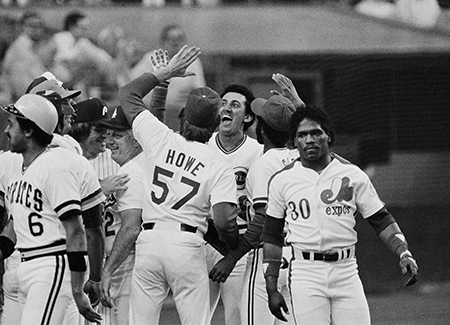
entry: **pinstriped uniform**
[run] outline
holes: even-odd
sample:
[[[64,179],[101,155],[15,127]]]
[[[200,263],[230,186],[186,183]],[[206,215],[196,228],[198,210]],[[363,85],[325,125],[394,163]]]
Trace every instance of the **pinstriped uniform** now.
[[[101,153],[96,157],[92,159],[88,160],[94,169],[97,174],[99,179],[102,180],[107,177],[109,176],[116,175],[119,169],[119,165],[111,159],[111,151],[107,148],[106,151]]]
[[[229,163],[233,168],[235,175],[237,198],[246,196],[246,185],[248,172],[253,163],[263,154],[263,146],[254,139],[245,134],[242,140],[234,149],[227,151],[220,143],[218,134],[216,131],[208,142],[208,146],[221,158]],[[240,323],[240,315],[242,287],[246,263],[245,256],[239,260],[225,283],[221,283],[210,281],[211,314],[213,314],[220,297],[224,305],[225,321],[227,325],[235,325]],[[223,257],[213,248],[206,244],[208,272]],[[244,233],[247,227],[247,221],[238,216],[237,220],[240,234]],[[245,210],[246,219],[249,218]]]
[[[279,320],[271,313],[268,307],[268,298],[266,290],[262,264],[263,254],[263,249],[261,247],[251,250],[248,255],[247,264],[244,279],[242,298],[241,317],[242,325],[263,325],[286,324],[294,324],[292,317],[287,316],[288,323]],[[247,193],[252,209],[256,205],[266,205],[268,200],[267,195],[268,182],[273,175],[278,171],[298,157],[298,150],[289,150],[286,148],[272,148],[267,151],[251,167],[247,177]],[[291,302],[287,285],[287,269],[281,269],[278,283],[280,287],[280,291],[283,295],[287,303]],[[290,258],[290,247],[283,247],[283,255],[288,261]],[[259,241],[260,233],[255,240]],[[250,216],[254,215],[253,211]]]

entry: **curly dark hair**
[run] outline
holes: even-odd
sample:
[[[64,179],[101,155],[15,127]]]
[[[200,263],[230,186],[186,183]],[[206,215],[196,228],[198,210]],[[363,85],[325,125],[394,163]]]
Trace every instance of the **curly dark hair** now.
[[[324,109],[318,107],[312,106],[307,106],[302,108],[298,108],[292,117],[291,124],[291,128],[290,133],[291,139],[295,139],[298,127],[301,121],[307,118],[316,122],[320,125],[325,132],[330,138],[330,147],[335,141],[335,133],[331,119]]]

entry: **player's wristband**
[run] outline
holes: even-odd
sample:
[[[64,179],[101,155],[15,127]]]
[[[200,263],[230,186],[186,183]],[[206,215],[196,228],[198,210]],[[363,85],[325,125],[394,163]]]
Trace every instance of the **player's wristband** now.
[[[87,281],[93,285],[101,285],[101,281],[96,282],[98,281],[94,281],[90,279]]]
[[[405,257],[409,258],[413,258],[412,254],[409,250],[405,250],[407,251],[402,252],[399,257],[401,259]]]
[[[84,272],[88,269],[87,268],[85,257],[86,252],[78,251],[74,252],[67,252],[68,260],[69,264],[69,268],[71,271],[80,272]]]
[[[14,249],[15,246],[14,242],[9,238],[5,236],[0,236],[0,250],[2,254],[2,258],[5,259],[9,257],[14,252],[15,248]]]
[[[267,262],[263,262],[263,269],[264,277],[272,276],[279,277],[279,272],[281,264],[281,260],[272,260],[274,261]]]

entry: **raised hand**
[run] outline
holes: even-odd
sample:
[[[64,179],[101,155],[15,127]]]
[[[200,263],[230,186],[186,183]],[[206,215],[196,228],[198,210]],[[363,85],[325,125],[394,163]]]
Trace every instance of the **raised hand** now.
[[[153,72],[160,82],[165,81],[173,77],[183,77],[194,76],[195,73],[186,71],[190,64],[192,64],[199,56],[201,54],[200,49],[194,46],[193,47],[189,47],[186,45],[180,49],[178,53],[174,55],[172,59],[168,62],[166,66],[162,66],[165,59],[165,55],[160,53],[164,50],[157,50],[157,54],[154,59],[156,64],[160,64],[161,68]],[[157,62],[159,57],[159,63]]]
[[[150,55],[150,59],[155,71],[156,71],[163,68],[167,66],[169,62],[168,51],[163,49],[159,49],[154,51],[152,55]]]
[[[276,73],[272,75],[272,80],[274,80],[280,88],[281,92],[281,94],[282,95],[290,100],[296,108],[300,107],[304,107],[306,106],[299,96],[295,87],[290,79],[282,74],[278,73]],[[277,90],[272,90],[271,95],[280,94]]]

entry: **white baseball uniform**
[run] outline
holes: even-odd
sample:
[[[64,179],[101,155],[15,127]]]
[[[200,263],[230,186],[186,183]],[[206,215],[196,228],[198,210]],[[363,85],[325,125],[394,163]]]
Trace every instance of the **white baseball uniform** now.
[[[21,171],[21,162],[18,169],[14,167],[13,173],[8,177],[8,186],[4,196],[10,217],[14,220],[14,228],[17,238],[16,248],[21,252],[21,262],[17,271],[17,276],[19,287],[19,300],[22,311],[22,317],[21,324],[62,324],[67,309],[73,299],[71,291],[70,277],[65,250],[65,231],[59,219],[72,212],[81,212],[82,206],[88,209],[100,203],[104,198],[94,172],[84,158],[63,148],[54,148],[46,150],[31,163],[26,170]],[[90,168],[82,169],[85,165]]]
[[[3,276],[3,286],[4,302],[3,309],[0,320],[0,324],[18,325],[20,324],[21,316],[20,307],[18,299],[18,294],[17,269],[20,262],[20,255],[18,250],[15,250],[13,254],[4,261],[5,269]],[[22,163],[22,157],[20,154],[12,153],[9,150],[0,154],[0,180],[0,205],[7,210],[8,208],[4,199],[8,184],[8,177],[15,173],[14,169],[20,171],[20,167]]]
[[[100,153],[99,155],[92,159],[88,160],[91,164],[97,174],[99,179],[102,180],[108,176],[117,175],[118,170],[119,166],[116,162],[112,160],[111,155],[111,151],[108,149],[104,150],[106,151]]]
[[[299,159],[273,176],[269,185],[269,195],[267,214],[272,217],[286,220],[288,227],[287,242],[292,245],[293,256],[290,266],[290,288],[292,300],[292,312],[297,322],[304,324],[331,324],[343,325],[358,324],[370,324],[370,315],[362,284],[358,274],[355,252],[355,245],[357,241],[357,234],[354,229],[356,211],[360,212],[364,218],[371,216],[384,206],[367,175],[358,167],[333,154],[331,163],[320,173],[308,168],[304,168]]]
[[[205,261],[206,257],[203,235],[207,229],[207,219],[212,206],[220,202],[229,202],[236,203],[235,182],[231,166],[213,154],[206,144],[190,141],[172,131],[145,109],[134,119],[133,126],[134,136],[143,148],[146,159],[144,186],[143,230],[137,238],[136,247],[135,267],[133,271],[131,299],[131,324],[157,324],[164,299],[171,288],[182,325],[198,325],[209,324],[209,303],[208,274]],[[128,105],[135,105],[122,102],[125,114]]]
[[[254,139],[246,135],[242,139],[235,148],[231,150],[227,150],[221,145],[217,131],[208,142],[208,146],[221,158],[231,164],[235,174],[237,199],[247,195],[246,190],[246,185],[247,175],[252,165],[263,153],[263,146]],[[226,325],[235,325],[240,324],[241,317],[240,315],[242,288],[246,264],[246,259],[244,255],[237,263],[226,282],[222,283],[214,282],[210,280],[211,317],[216,308],[220,297],[224,305],[225,321]],[[213,267],[223,256],[219,253],[210,245],[206,245],[207,251],[207,257],[208,271],[210,271]],[[243,234],[247,228],[247,221],[239,217],[237,220],[240,234]],[[247,211],[244,211],[246,218],[249,218]]]
[[[245,272],[241,303],[241,323],[244,325],[257,325],[294,324],[292,314],[287,317],[288,323],[282,322],[272,315],[268,307],[268,298],[266,290],[262,264],[263,254],[262,243],[259,247],[250,251],[247,258],[247,263]],[[254,162],[249,171],[247,178],[247,197],[251,204],[251,210],[256,205],[266,206],[268,200],[267,195],[268,182],[273,175],[298,157],[298,150],[290,150],[286,148],[271,148],[262,155],[259,159]],[[280,291],[288,304],[290,301],[287,279],[287,264],[280,272],[280,276],[278,282]],[[258,238],[250,238],[248,242],[259,243],[262,230],[264,224],[264,220],[258,220],[261,224],[260,232],[251,234],[247,233],[243,237],[253,236]],[[287,261],[290,260],[291,252],[289,247],[283,247],[283,256]],[[254,216],[253,211],[249,216]]]
[[[130,179],[125,190],[109,195],[105,203],[104,215],[105,229],[105,256],[110,254],[115,238],[121,226],[121,218],[120,213],[130,209],[143,209],[143,183],[145,163],[145,158],[143,152],[124,164],[118,171],[120,174],[127,173]],[[100,309],[103,319],[102,324],[113,325],[127,325],[129,322],[129,314],[131,283],[131,279],[135,255],[133,250],[127,258],[112,274],[110,292],[114,307],[110,308],[104,307]]]

